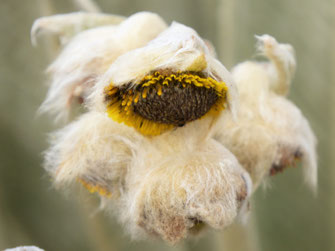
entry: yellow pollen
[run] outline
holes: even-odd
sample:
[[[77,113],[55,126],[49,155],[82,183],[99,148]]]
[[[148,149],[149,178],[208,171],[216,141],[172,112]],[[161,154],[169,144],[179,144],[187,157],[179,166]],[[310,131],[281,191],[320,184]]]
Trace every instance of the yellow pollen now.
[[[112,195],[113,194],[106,189],[99,185],[95,185],[88,182],[83,179],[79,178],[78,177],[78,181],[91,193],[95,193],[96,191],[99,195],[110,198]]]
[[[134,98],[134,103],[138,103],[140,95],[139,91],[136,95],[135,100]]]
[[[131,105],[133,100],[133,96],[131,96],[133,95],[129,96],[127,104],[127,106],[130,106]]]
[[[112,95],[114,94],[119,90],[116,88],[112,88],[109,92],[108,90],[108,95]]]
[[[121,104],[123,106],[125,106],[127,103],[127,99],[124,99]]]
[[[147,96],[148,88],[146,88],[143,90],[142,97],[143,98],[145,99]]]
[[[158,85],[158,91],[157,92],[158,96],[161,96],[162,94],[162,86],[160,85]]]
[[[145,135],[158,135],[168,130],[174,129],[175,125],[158,122],[144,118],[134,110],[133,104],[137,104],[142,99],[146,99],[148,95],[149,90],[156,90],[156,94],[159,96],[163,96],[163,90],[172,84],[178,84],[184,88],[190,85],[201,88],[212,89],[216,92],[218,99],[208,111],[206,114],[199,118],[200,119],[206,116],[211,116],[215,117],[219,115],[222,110],[226,108],[226,100],[228,88],[224,82],[220,82],[212,78],[201,72],[193,71],[171,73],[170,71],[157,71],[143,77],[141,81],[136,82],[137,84],[130,83],[130,89],[124,89],[114,86],[112,83],[105,88],[104,92],[106,96],[107,112],[108,114],[114,121],[128,125],[133,127],[141,133]],[[204,65],[200,64],[196,67]]]

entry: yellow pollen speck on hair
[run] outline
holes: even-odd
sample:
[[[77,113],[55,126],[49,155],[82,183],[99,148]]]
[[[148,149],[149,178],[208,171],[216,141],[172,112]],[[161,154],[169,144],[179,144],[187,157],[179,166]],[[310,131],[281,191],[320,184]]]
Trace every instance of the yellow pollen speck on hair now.
[[[200,72],[176,72],[172,73],[169,71],[157,71],[145,76],[138,84],[132,84],[124,85],[120,88],[113,85],[113,83],[107,86],[104,90],[108,116],[118,123],[123,123],[134,128],[144,135],[152,136],[161,134],[176,127],[176,124],[172,124],[155,121],[143,117],[133,109],[138,104],[140,100],[149,99],[145,102],[147,106],[154,94],[164,98],[164,91],[178,83],[183,88],[189,86],[193,86],[199,88],[214,89],[217,99],[205,114],[197,118],[200,119],[206,116],[218,116],[221,111],[226,108],[226,101],[228,88],[224,82],[219,82],[211,78]],[[150,92],[150,99],[147,98]]]
[[[106,189],[98,185],[94,185],[90,183],[85,181],[84,179],[78,178],[78,181],[91,193],[97,193],[102,196],[110,198],[112,195],[113,194]]]

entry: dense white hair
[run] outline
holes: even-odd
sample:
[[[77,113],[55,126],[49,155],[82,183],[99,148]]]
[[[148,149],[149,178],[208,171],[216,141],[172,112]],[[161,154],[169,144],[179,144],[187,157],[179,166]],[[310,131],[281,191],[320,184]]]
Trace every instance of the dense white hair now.
[[[251,175],[255,189],[268,175],[281,171],[288,166],[294,166],[297,159],[301,160],[307,182],[315,189],[317,182],[317,172],[316,139],[307,121],[299,109],[290,101],[286,98],[296,66],[293,47],[287,44],[280,44],[272,37],[268,35],[258,36],[258,51],[269,59],[269,62],[245,62],[238,65],[231,71],[239,92],[240,104],[237,113],[238,120],[233,120],[228,113],[221,121],[216,138],[226,146],[238,159],[242,165]]]

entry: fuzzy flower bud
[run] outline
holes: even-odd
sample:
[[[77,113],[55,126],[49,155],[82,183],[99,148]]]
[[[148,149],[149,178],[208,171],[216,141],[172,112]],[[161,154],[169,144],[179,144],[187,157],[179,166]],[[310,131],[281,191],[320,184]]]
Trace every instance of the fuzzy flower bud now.
[[[291,45],[278,43],[274,38],[268,35],[258,36],[258,50],[269,59],[269,62],[245,62],[238,65],[233,69],[232,73],[240,95],[240,102],[236,121],[228,113],[221,121],[216,138],[236,156],[243,167],[249,172],[254,184],[254,189],[262,182],[265,177],[270,176],[282,171],[289,166],[294,166],[298,160],[302,162],[307,182],[314,188],[317,183],[317,173],[316,140],[308,122],[296,106],[286,98],[296,65],[294,51]]]

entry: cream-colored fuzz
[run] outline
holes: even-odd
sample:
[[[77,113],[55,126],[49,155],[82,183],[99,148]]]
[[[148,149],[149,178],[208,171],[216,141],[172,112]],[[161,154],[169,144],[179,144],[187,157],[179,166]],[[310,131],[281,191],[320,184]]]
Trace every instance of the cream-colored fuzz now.
[[[46,98],[40,109],[41,112],[47,112],[56,115],[56,119],[67,119],[71,106],[77,102],[84,102],[86,98],[90,93],[91,86],[94,86],[100,77],[119,56],[128,51],[145,45],[146,43],[154,38],[168,26],[165,23],[158,15],[148,12],[140,12],[131,16],[124,21],[117,25],[106,25],[100,22],[94,23],[92,20],[93,26],[104,25],[99,27],[86,30],[81,32],[83,24],[83,19],[90,21],[87,15],[99,16],[103,21],[105,17],[108,20],[109,15],[99,14],[76,13],[63,16],[59,15],[40,19],[36,21],[32,29],[34,35],[41,26],[51,30],[55,27],[66,30],[67,26],[71,26],[73,30],[79,32],[68,43],[58,57],[49,67],[47,71],[51,78],[51,85]],[[73,21],[69,24],[67,22],[68,18]],[[58,23],[65,24],[65,28]]]
[[[241,210],[244,211],[252,186],[248,173],[242,169],[234,156],[219,143],[207,136],[209,124],[208,119],[196,121],[174,131],[150,138],[141,135],[131,128],[114,122],[104,114],[95,112],[89,112],[54,135],[53,146],[46,152],[46,167],[55,179],[55,185],[61,185],[70,184],[78,179],[82,179],[111,193],[111,198],[104,197],[105,203],[110,204],[119,214],[119,218],[125,225],[134,238],[142,238],[146,235],[156,235],[171,243],[175,243],[186,237],[189,232],[193,233],[199,223],[215,228],[221,229],[231,224]]]
[[[230,225],[235,219],[241,208],[245,208],[245,203],[251,190],[251,184],[248,174],[241,168],[233,155],[214,140],[210,139],[185,150],[186,142],[178,142],[181,138],[170,140],[169,144],[157,142],[155,150],[148,152],[140,152],[144,162],[142,166],[137,164],[138,169],[131,169],[137,174],[130,174],[128,178],[131,189],[124,206],[130,209],[130,215],[124,215],[126,222],[134,222],[137,224],[128,224],[136,227],[130,230],[136,234],[140,226],[148,233],[156,235],[171,243],[175,243],[186,237],[189,232],[196,234],[200,224],[206,225],[216,229],[222,229]],[[176,144],[178,148],[167,154],[166,150],[171,150]]]
[[[46,153],[45,166],[54,179],[57,186],[65,186],[78,180],[92,192],[98,192],[106,206],[111,206],[134,238],[139,238],[149,235],[157,236],[171,243],[175,243],[184,238],[190,233],[197,233],[203,225],[221,229],[231,224],[238,215],[246,211],[248,198],[253,188],[249,175],[240,165],[234,156],[223,145],[212,139],[212,130],[217,118],[209,116],[187,123],[182,127],[175,128],[157,136],[145,136],[136,130],[121,123],[117,123],[107,116],[107,109],[104,97],[105,87],[112,83],[118,86],[131,83],[135,84],[147,74],[159,70],[201,72],[210,76],[217,81],[222,81],[228,86],[227,109],[223,111],[233,113],[236,94],[234,84],[228,71],[212,56],[207,46],[194,30],[183,25],[175,23],[142,48],[135,49],[121,55],[114,61],[114,57],[98,53],[103,61],[97,64],[89,51],[82,51],[82,55],[77,53],[79,43],[88,33],[101,31],[101,45],[95,38],[90,42],[86,40],[83,47],[107,53],[104,47],[106,43],[110,42],[120,50],[124,48],[113,39],[109,40],[105,32],[108,27],[97,28],[80,33],[70,42],[61,55],[52,66],[59,81],[59,87],[54,80],[51,90],[55,100],[67,97],[68,92],[57,92],[55,88],[65,90],[64,87],[73,86],[72,75],[78,80],[92,72],[99,75],[99,80],[95,86],[88,103],[89,111],[67,126],[51,136],[51,147]],[[132,18],[129,18],[117,28],[127,38],[134,35],[134,30],[139,24],[128,30],[120,27]],[[134,46],[139,46],[138,40],[147,40],[148,36],[139,33]],[[77,57],[83,62],[80,68],[76,67]],[[132,40],[124,39],[125,43]]]
[[[317,183],[316,139],[307,121],[297,107],[283,95],[287,95],[295,67],[294,51],[290,45],[280,44],[273,38],[267,35],[258,37],[258,50],[268,58],[270,62],[245,62],[238,65],[233,69],[232,73],[240,95],[240,102],[237,114],[237,120],[233,119],[230,114],[225,114],[218,127],[216,138],[234,154],[242,165],[249,173],[253,181],[254,189],[268,176],[281,171],[288,166],[294,166],[296,160],[301,160],[307,182],[314,188]]]

